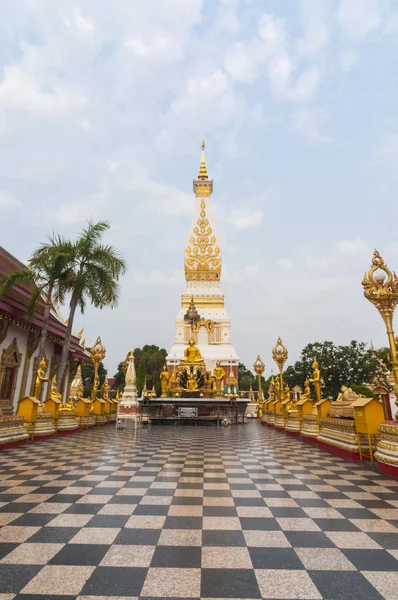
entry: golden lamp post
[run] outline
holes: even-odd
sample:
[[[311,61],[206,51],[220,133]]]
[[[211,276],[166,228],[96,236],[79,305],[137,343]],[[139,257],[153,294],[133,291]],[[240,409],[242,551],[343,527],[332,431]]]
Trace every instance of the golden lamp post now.
[[[395,309],[398,303],[398,278],[395,272],[391,272],[377,250],[374,250],[371,267],[368,273],[365,273],[362,283],[365,297],[377,308],[386,326],[390,350],[390,361],[394,378],[394,391],[396,398],[396,404],[398,407],[398,369],[397,344],[394,338],[393,323],[393,317]],[[398,420],[398,411],[394,419]]]
[[[98,373],[98,369],[100,362],[104,359],[106,354],[106,350],[102,343],[100,335],[98,337],[94,345],[90,350],[90,354],[94,367],[94,378],[92,394],[92,402],[96,399],[99,381]]]
[[[277,364],[279,369],[280,396],[280,400],[284,400],[283,372],[283,367],[288,357],[288,350],[284,345],[280,337],[278,337],[276,345],[272,348],[272,356],[274,360]]]
[[[253,365],[254,370],[258,378],[258,404],[264,400],[263,391],[262,389],[261,378],[265,369],[265,365],[262,360],[261,361],[260,355],[258,355]]]

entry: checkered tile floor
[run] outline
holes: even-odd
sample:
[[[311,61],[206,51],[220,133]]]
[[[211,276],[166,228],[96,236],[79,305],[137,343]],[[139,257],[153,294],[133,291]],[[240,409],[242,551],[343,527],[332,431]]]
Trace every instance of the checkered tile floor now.
[[[361,600],[398,599],[398,482],[376,473],[370,467],[349,462],[255,423],[234,427],[159,427],[120,431],[107,427],[0,452],[0,600],[135,598],[232,598]]]

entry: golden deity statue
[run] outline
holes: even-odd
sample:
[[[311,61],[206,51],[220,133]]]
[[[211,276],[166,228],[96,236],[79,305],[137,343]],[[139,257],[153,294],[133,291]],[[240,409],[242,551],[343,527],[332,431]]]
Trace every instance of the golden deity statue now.
[[[220,360],[217,360],[216,366],[214,370],[214,376],[215,388],[216,392],[220,393],[221,391],[222,383],[226,375],[225,371],[221,365]]]
[[[309,382],[314,384],[316,399],[317,402],[321,401],[322,398],[321,393],[321,375],[320,371],[318,367],[318,363],[316,359],[314,359],[314,361],[312,365],[313,371],[313,376],[309,381]]]
[[[170,375],[167,369],[166,363],[165,365],[164,363],[163,369],[160,373],[161,391],[162,391],[161,396],[161,398],[166,398],[167,396],[167,391],[169,384],[170,379]]]
[[[275,380],[273,376],[272,375],[271,379],[268,392],[268,401],[274,401],[275,399]]]
[[[200,351],[195,344],[194,339],[190,338],[188,347],[187,348],[184,353],[185,361],[182,362],[193,363],[203,363],[203,359]]]
[[[40,396],[41,386],[43,382],[47,382],[48,380],[49,379],[45,377],[47,366],[44,355],[41,361],[40,362],[38,371],[37,369],[37,374],[35,384],[34,393],[34,397],[40,400]]]
[[[308,377],[304,383],[304,393],[301,394],[300,399],[301,400],[312,400],[311,393]]]
[[[102,388],[102,397],[104,400],[108,400],[109,396],[109,384],[106,377],[103,385]]]
[[[56,377],[54,377],[54,378],[51,385],[51,398],[53,399],[62,401],[62,396],[57,390],[57,386]]]
[[[276,401],[280,400],[280,383],[279,378],[277,378],[275,384],[274,388],[275,388],[274,400]]]

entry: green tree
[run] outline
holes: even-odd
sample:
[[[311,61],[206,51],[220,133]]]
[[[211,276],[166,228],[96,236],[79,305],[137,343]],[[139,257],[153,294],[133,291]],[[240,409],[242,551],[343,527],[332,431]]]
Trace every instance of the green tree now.
[[[335,346],[332,342],[326,341],[322,343],[317,342],[308,344],[302,351],[300,360],[285,370],[284,375],[284,380],[291,388],[297,385],[303,386],[305,379],[312,377],[312,364],[315,358],[317,359],[323,382],[323,394],[325,398],[336,399],[342,385],[352,386],[371,383],[375,375],[380,372],[381,368],[379,360],[373,351],[366,349],[366,343],[353,341],[348,345]]]
[[[61,294],[67,280],[71,244],[58,235],[54,235],[49,237],[49,242],[41,244],[38,249],[34,251],[29,260],[29,267],[23,267],[1,277],[0,284],[0,294],[6,294],[9,290],[19,287],[27,291],[30,295],[28,306],[28,313],[32,318],[39,305],[42,310],[43,323],[41,328],[38,352],[40,359],[44,354],[45,344],[53,301]]]
[[[126,270],[126,263],[118,254],[117,250],[113,246],[102,244],[102,235],[111,227],[104,220],[96,223],[89,221],[87,226],[81,233],[75,243],[71,245],[67,286],[60,288],[59,299],[62,304],[66,297],[69,293],[69,317],[58,372],[58,390],[61,390],[63,381],[67,367],[72,330],[75,314],[77,307],[83,313],[88,302],[101,309],[107,306],[113,308],[117,305],[120,293],[119,278]]]
[[[140,398],[146,377],[149,386],[155,385],[155,389],[158,396],[161,394],[160,373],[166,361],[167,352],[164,348],[160,348],[155,345],[145,345],[141,348],[134,348],[135,365],[137,381],[137,393]],[[122,367],[123,363],[119,363],[117,373],[114,375],[118,385],[124,386],[124,375]]]
[[[123,362],[118,363],[118,367],[117,371],[114,376],[115,380],[115,385],[116,389],[123,389],[125,385],[125,374],[123,370]]]

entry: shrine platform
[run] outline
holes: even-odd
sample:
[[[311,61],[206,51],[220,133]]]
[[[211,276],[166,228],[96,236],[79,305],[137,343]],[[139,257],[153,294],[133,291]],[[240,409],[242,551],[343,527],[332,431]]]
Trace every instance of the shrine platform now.
[[[153,424],[196,425],[216,425],[226,422],[229,424],[235,424],[244,423],[244,416],[249,400],[239,398],[232,404],[230,398],[153,398],[140,401],[140,414],[142,422],[148,421]]]

